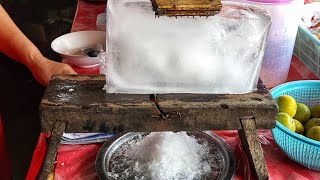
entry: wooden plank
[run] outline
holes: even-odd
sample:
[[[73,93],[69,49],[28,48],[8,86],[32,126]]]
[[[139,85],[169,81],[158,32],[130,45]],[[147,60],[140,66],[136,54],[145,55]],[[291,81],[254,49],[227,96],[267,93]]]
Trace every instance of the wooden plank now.
[[[220,0],[177,0],[173,1],[165,0],[151,0],[155,14],[155,15],[162,16],[212,16],[218,14],[222,7]]]
[[[266,167],[265,160],[263,155],[262,148],[260,142],[258,138],[258,133],[257,135],[255,120],[250,118],[246,118],[241,120],[242,128],[244,129],[237,131],[239,132],[239,136],[241,140],[243,148],[248,158],[250,166],[253,171],[254,178],[258,180],[264,180],[268,179],[268,172]]]
[[[163,119],[159,117],[160,113],[157,109],[154,102],[151,101],[149,95],[137,94],[108,94],[102,89],[106,82],[104,75],[56,75],[51,80],[40,105],[40,115],[43,132],[51,132],[54,124],[56,120],[69,122],[65,132],[109,132],[128,131],[132,132],[139,131],[165,131],[206,130],[241,129],[240,119],[248,117],[255,117],[257,128],[264,129],[274,128],[277,112],[277,107],[269,92],[263,86],[259,87],[257,92],[239,95],[187,94],[162,94],[157,96],[158,103],[162,110],[170,115],[170,118]],[[175,114],[177,112],[181,113],[179,115]]]
[[[56,121],[50,138],[46,155],[43,166],[39,175],[39,180],[47,180],[49,175],[52,171],[54,166],[54,164],[56,157],[58,146],[60,144],[63,133],[65,130],[67,122],[61,121]]]

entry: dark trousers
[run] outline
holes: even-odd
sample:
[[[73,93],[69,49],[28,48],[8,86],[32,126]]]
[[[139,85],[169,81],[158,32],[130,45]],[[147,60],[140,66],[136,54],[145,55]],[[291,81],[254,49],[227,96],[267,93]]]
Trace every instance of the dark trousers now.
[[[24,179],[30,163],[33,151],[40,133],[40,123],[38,115],[38,107],[44,92],[45,88],[38,84],[33,77],[31,73],[25,66],[20,64],[1,54],[0,55],[0,113],[2,118],[5,134],[5,138],[11,166],[11,170],[13,175],[13,179]]]

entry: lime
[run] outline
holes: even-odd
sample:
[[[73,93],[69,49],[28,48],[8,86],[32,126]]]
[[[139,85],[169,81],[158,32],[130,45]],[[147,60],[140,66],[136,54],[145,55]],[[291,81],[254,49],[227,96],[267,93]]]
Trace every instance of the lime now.
[[[292,117],[294,117],[296,113],[297,108],[297,104],[295,100],[292,96],[286,95],[282,95],[276,98],[276,100],[277,104],[279,108],[279,112],[284,112],[288,114]]]
[[[320,104],[317,104],[315,105],[310,108],[311,113],[311,117],[314,118],[320,118]]]
[[[301,122],[295,119],[294,118],[295,125],[296,127],[295,132],[299,134],[302,134],[303,136],[304,132],[304,127]]]
[[[299,121],[303,124],[304,124],[310,119],[311,113],[311,112],[308,106],[302,103],[297,103],[297,110],[295,115],[294,118],[295,119]]]
[[[286,113],[282,112],[280,112],[279,114],[278,112],[277,118],[278,122],[279,122],[284,126],[294,132],[295,132],[296,128],[295,123],[292,117]]]
[[[314,126],[320,126],[320,118],[312,118],[314,119],[310,119],[309,122],[308,120],[304,126],[305,132],[309,132],[307,131]]]
[[[313,139],[317,141],[320,141],[320,126],[314,126],[308,130],[306,134],[307,137]]]

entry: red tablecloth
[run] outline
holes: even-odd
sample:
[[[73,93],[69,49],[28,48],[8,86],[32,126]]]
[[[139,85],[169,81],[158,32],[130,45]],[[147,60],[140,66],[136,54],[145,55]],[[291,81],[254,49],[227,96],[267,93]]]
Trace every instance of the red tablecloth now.
[[[102,144],[91,144],[87,145],[59,145],[54,174],[55,179],[61,180],[64,179],[97,179],[97,175],[94,166],[96,155]],[[278,148],[273,139],[270,130],[259,130],[258,133],[263,150],[269,175],[271,180],[305,179],[316,180],[320,179],[320,172],[310,170],[298,164],[291,160]],[[95,23],[97,15],[104,12],[106,6],[105,3],[93,3],[83,0],[79,0],[71,32],[72,31],[91,30],[96,30],[96,25]],[[234,151],[236,158],[236,164],[237,168],[233,179],[242,180],[252,179],[247,160],[243,152],[237,131],[213,131],[227,142]],[[293,56],[290,68],[289,75],[287,81],[291,81],[305,79],[319,79],[297,59]],[[46,136],[42,134],[39,139],[38,145],[35,151],[30,170],[34,170],[33,175],[39,169],[42,161],[45,150],[45,140]],[[76,72],[80,74],[95,74],[99,73],[99,67],[86,69],[73,66]],[[33,173],[29,171],[29,178]]]

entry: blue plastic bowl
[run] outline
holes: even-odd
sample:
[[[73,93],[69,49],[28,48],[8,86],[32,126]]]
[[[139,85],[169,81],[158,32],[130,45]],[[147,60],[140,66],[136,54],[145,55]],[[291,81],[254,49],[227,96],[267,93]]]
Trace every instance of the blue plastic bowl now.
[[[320,171],[320,142],[311,139],[299,134],[293,132],[288,129],[281,124],[276,121],[276,127],[271,130],[274,139],[278,146],[287,154],[289,158],[302,165],[310,169],[316,170]],[[271,89],[271,94],[274,99],[281,95],[289,95],[295,98],[297,102],[303,103],[310,107],[315,104],[320,103],[320,80],[302,80],[300,81],[295,81],[282,84]]]

